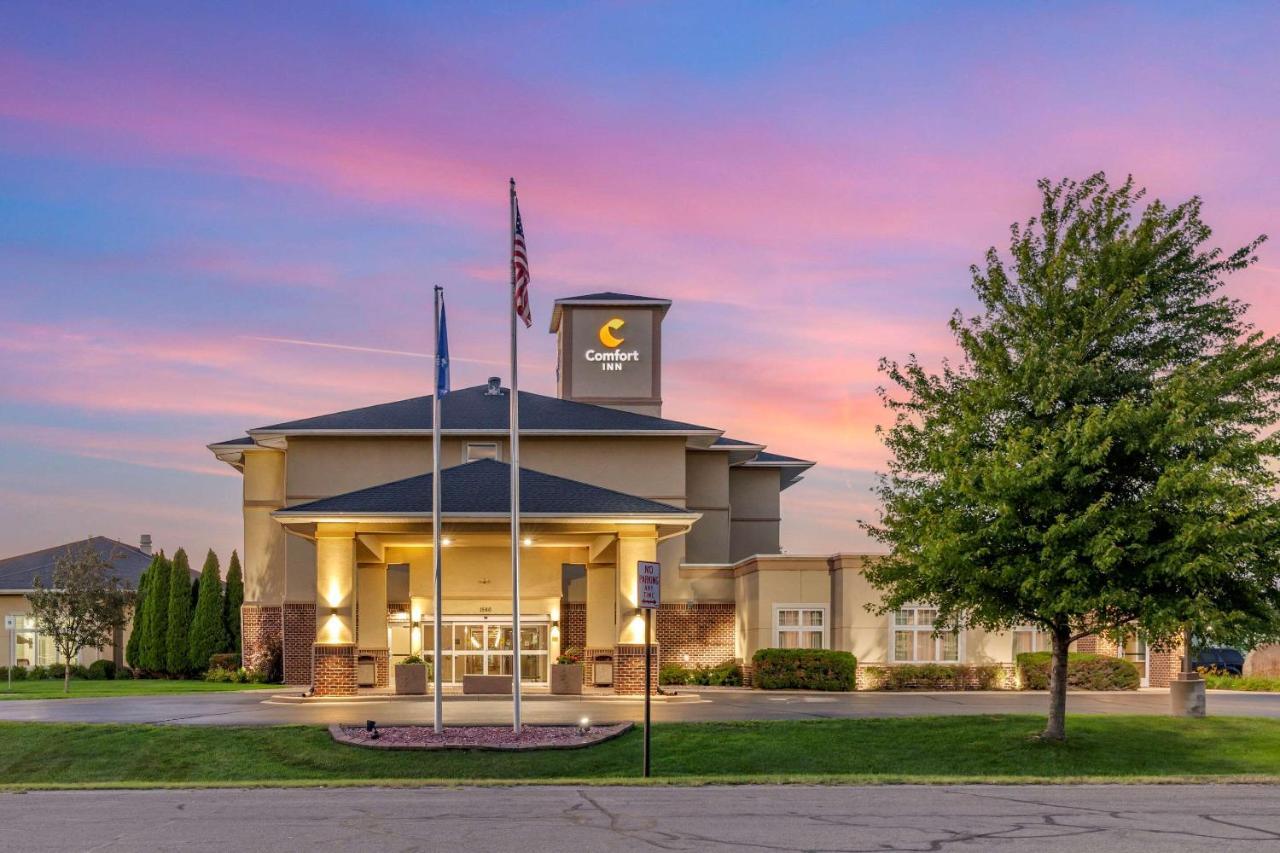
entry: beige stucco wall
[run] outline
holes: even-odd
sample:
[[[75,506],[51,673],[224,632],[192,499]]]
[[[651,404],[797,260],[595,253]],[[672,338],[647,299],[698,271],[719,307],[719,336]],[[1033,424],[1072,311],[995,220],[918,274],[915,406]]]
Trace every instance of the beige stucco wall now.
[[[774,606],[784,604],[803,604],[827,607],[830,620],[830,574],[825,557],[766,556],[746,560],[735,567],[735,597],[738,612],[736,645],[741,655],[749,660],[759,648],[774,647]]]
[[[777,554],[780,549],[780,476],[777,468],[731,468],[729,472],[730,524],[731,549],[730,560],[735,562],[755,554]]]
[[[243,472],[244,557],[242,562],[246,603],[280,604],[285,594],[285,569],[288,549],[292,543],[283,529],[271,516],[272,511],[285,506],[285,453],[280,451],[256,450],[245,454]]]
[[[723,451],[686,451],[686,507],[703,515],[687,535],[685,547],[687,562],[699,564],[724,564],[730,562],[730,527],[729,516],[730,506],[728,454]]]

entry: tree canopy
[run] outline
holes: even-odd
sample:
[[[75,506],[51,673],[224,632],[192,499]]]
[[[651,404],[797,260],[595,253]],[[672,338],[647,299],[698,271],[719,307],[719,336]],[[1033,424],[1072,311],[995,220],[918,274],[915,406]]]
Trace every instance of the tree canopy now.
[[[1167,644],[1189,623],[1223,636],[1254,640],[1275,635],[1280,605],[1280,512],[1275,495],[1277,440],[1271,431],[1280,411],[1280,343],[1245,322],[1246,306],[1221,292],[1227,276],[1254,263],[1263,237],[1229,253],[1211,247],[1199,197],[1174,206],[1145,200],[1130,179],[1114,189],[1101,173],[1079,183],[1041,181],[1041,213],[1012,229],[1007,262],[993,247],[970,273],[980,309],[973,317],[955,312],[949,324],[963,358],[932,372],[916,358],[881,363],[891,385],[881,393],[895,420],[882,434],[892,459],[877,488],[883,507],[880,522],[866,527],[891,553],[868,569],[869,579],[885,593],[885,610],[915,601],[937,606],[939,624],[1002,630],[1029,623],[1047,631],[1054,640],[1055,673],[1047,738],[1064,737],[1066,644],[1086,634],[1136,632],[1153,645]]]

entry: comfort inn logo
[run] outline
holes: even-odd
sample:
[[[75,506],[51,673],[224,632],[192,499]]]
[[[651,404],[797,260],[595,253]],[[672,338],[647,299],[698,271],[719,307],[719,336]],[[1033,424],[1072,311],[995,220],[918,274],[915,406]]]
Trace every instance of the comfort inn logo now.
[[[625,362],[639,362],[640,354],[638,350],[621,351],[617,348],[625,342],[625,337],[617,334],[626,323],[623,319],[615,317],[608,320],[598,330],[599,341],[607,350],[599,351],[593,348],[586,351],[584,355],[587,362],[598,363],[601,371],[621,371]]]
[[[599,330],[598,334],[600,342],[607,348],[614,349],[624,342],[625,338],[616,336],[613,333],[621,329],[626,322],[619,318],[612,318],[602,325]]]

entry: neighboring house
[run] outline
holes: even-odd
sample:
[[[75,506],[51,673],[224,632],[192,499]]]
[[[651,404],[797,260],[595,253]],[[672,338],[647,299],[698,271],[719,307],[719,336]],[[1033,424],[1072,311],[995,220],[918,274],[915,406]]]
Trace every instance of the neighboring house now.
[[[45,666],[61,662],[50,638],[42,635],[30,613],[31,607],[25,595],[33,590],[37,576],[46,587],[51,583],[56,559],[70,550],[75,552],[87,544],[96,550],[103,559],[111,563],[114,573],[135,590],[141,577],[151,562],[151,536],[142,535],[139,546],[129,545],[107,537],[98,536],[0,560],[0,615],[15,614],[15,630],[12,637],[5,631],[0,665],[9,666],[15,661],[22,666]],[[113,660],[118,666],[124,665],[123,653],[131,630],[131,622],[117,632],[113,643],[100,649],[89,648],[81,650],[78,662],[85,665],[99,659]]]
[[[589,679],[626,694],[643,688],[643,637],[636,602],[636,562],[661,561],[663,604],[654,623],[660,661],[700,665],[750,658],[762,646],[810,646],[850,650],[867,666],[919,662],[995,663],[1009,670],[1016,651],[1044,648],[1044,637],[1034,631],[933,636],[932,611],[921,606],[878,617],[865,608],[878,597],[861,572],[870,555],[798,556],[780,554],[781,496],[814,462],[766,451],[763,444],[726,437],[720,429],[662,417],[662,326],[670,301],[615,293],[599,293],[556,301],[550,324],[558,342],[557,397],[520,392],[522,540],[520,656],[527,681],[546,683],[549,664],[564,647],[584,650]],[[211,452],[243,473],[245,596],[242,617],[245,660],[252,665],[273,642],[282,645],[286,683],[312,684],[320,694],[354,694],[359,682],[385,687],[394,661],[411,653],[431,653],[434,620],[431,543],[431,398],[425,396],[250,429],[247,436],[209,445]],[[512,672],[508,438],[509,392],[495,379],[442,398],[443,679],[457,684],[464,674]]]

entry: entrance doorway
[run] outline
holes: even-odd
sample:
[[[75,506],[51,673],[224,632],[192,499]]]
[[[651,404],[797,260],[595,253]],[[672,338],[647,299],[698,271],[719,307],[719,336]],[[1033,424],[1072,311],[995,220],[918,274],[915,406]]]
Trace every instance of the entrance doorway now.
[[[1147,645],[1145,641],[1133,635],[1128,635],[1125,639],[1121,652],[1123,658],[1135,664],[1140,676],[1140,686],[1145,687],[1150,686],[1150,663]]]
[[[453,685],[461,684],[464,675],[511,675],[513,670],[513,625],[510,616],[459,616],[443,618],[442,623],[442,657],[441,678],[443,683]],[[521,616],[520,651],[522,683],[545,684],[549,676],[548,646],[549,620],[546,616]],[[433,624],[428,621],[421,624],[422,655],[428,662],[433,658]]]

